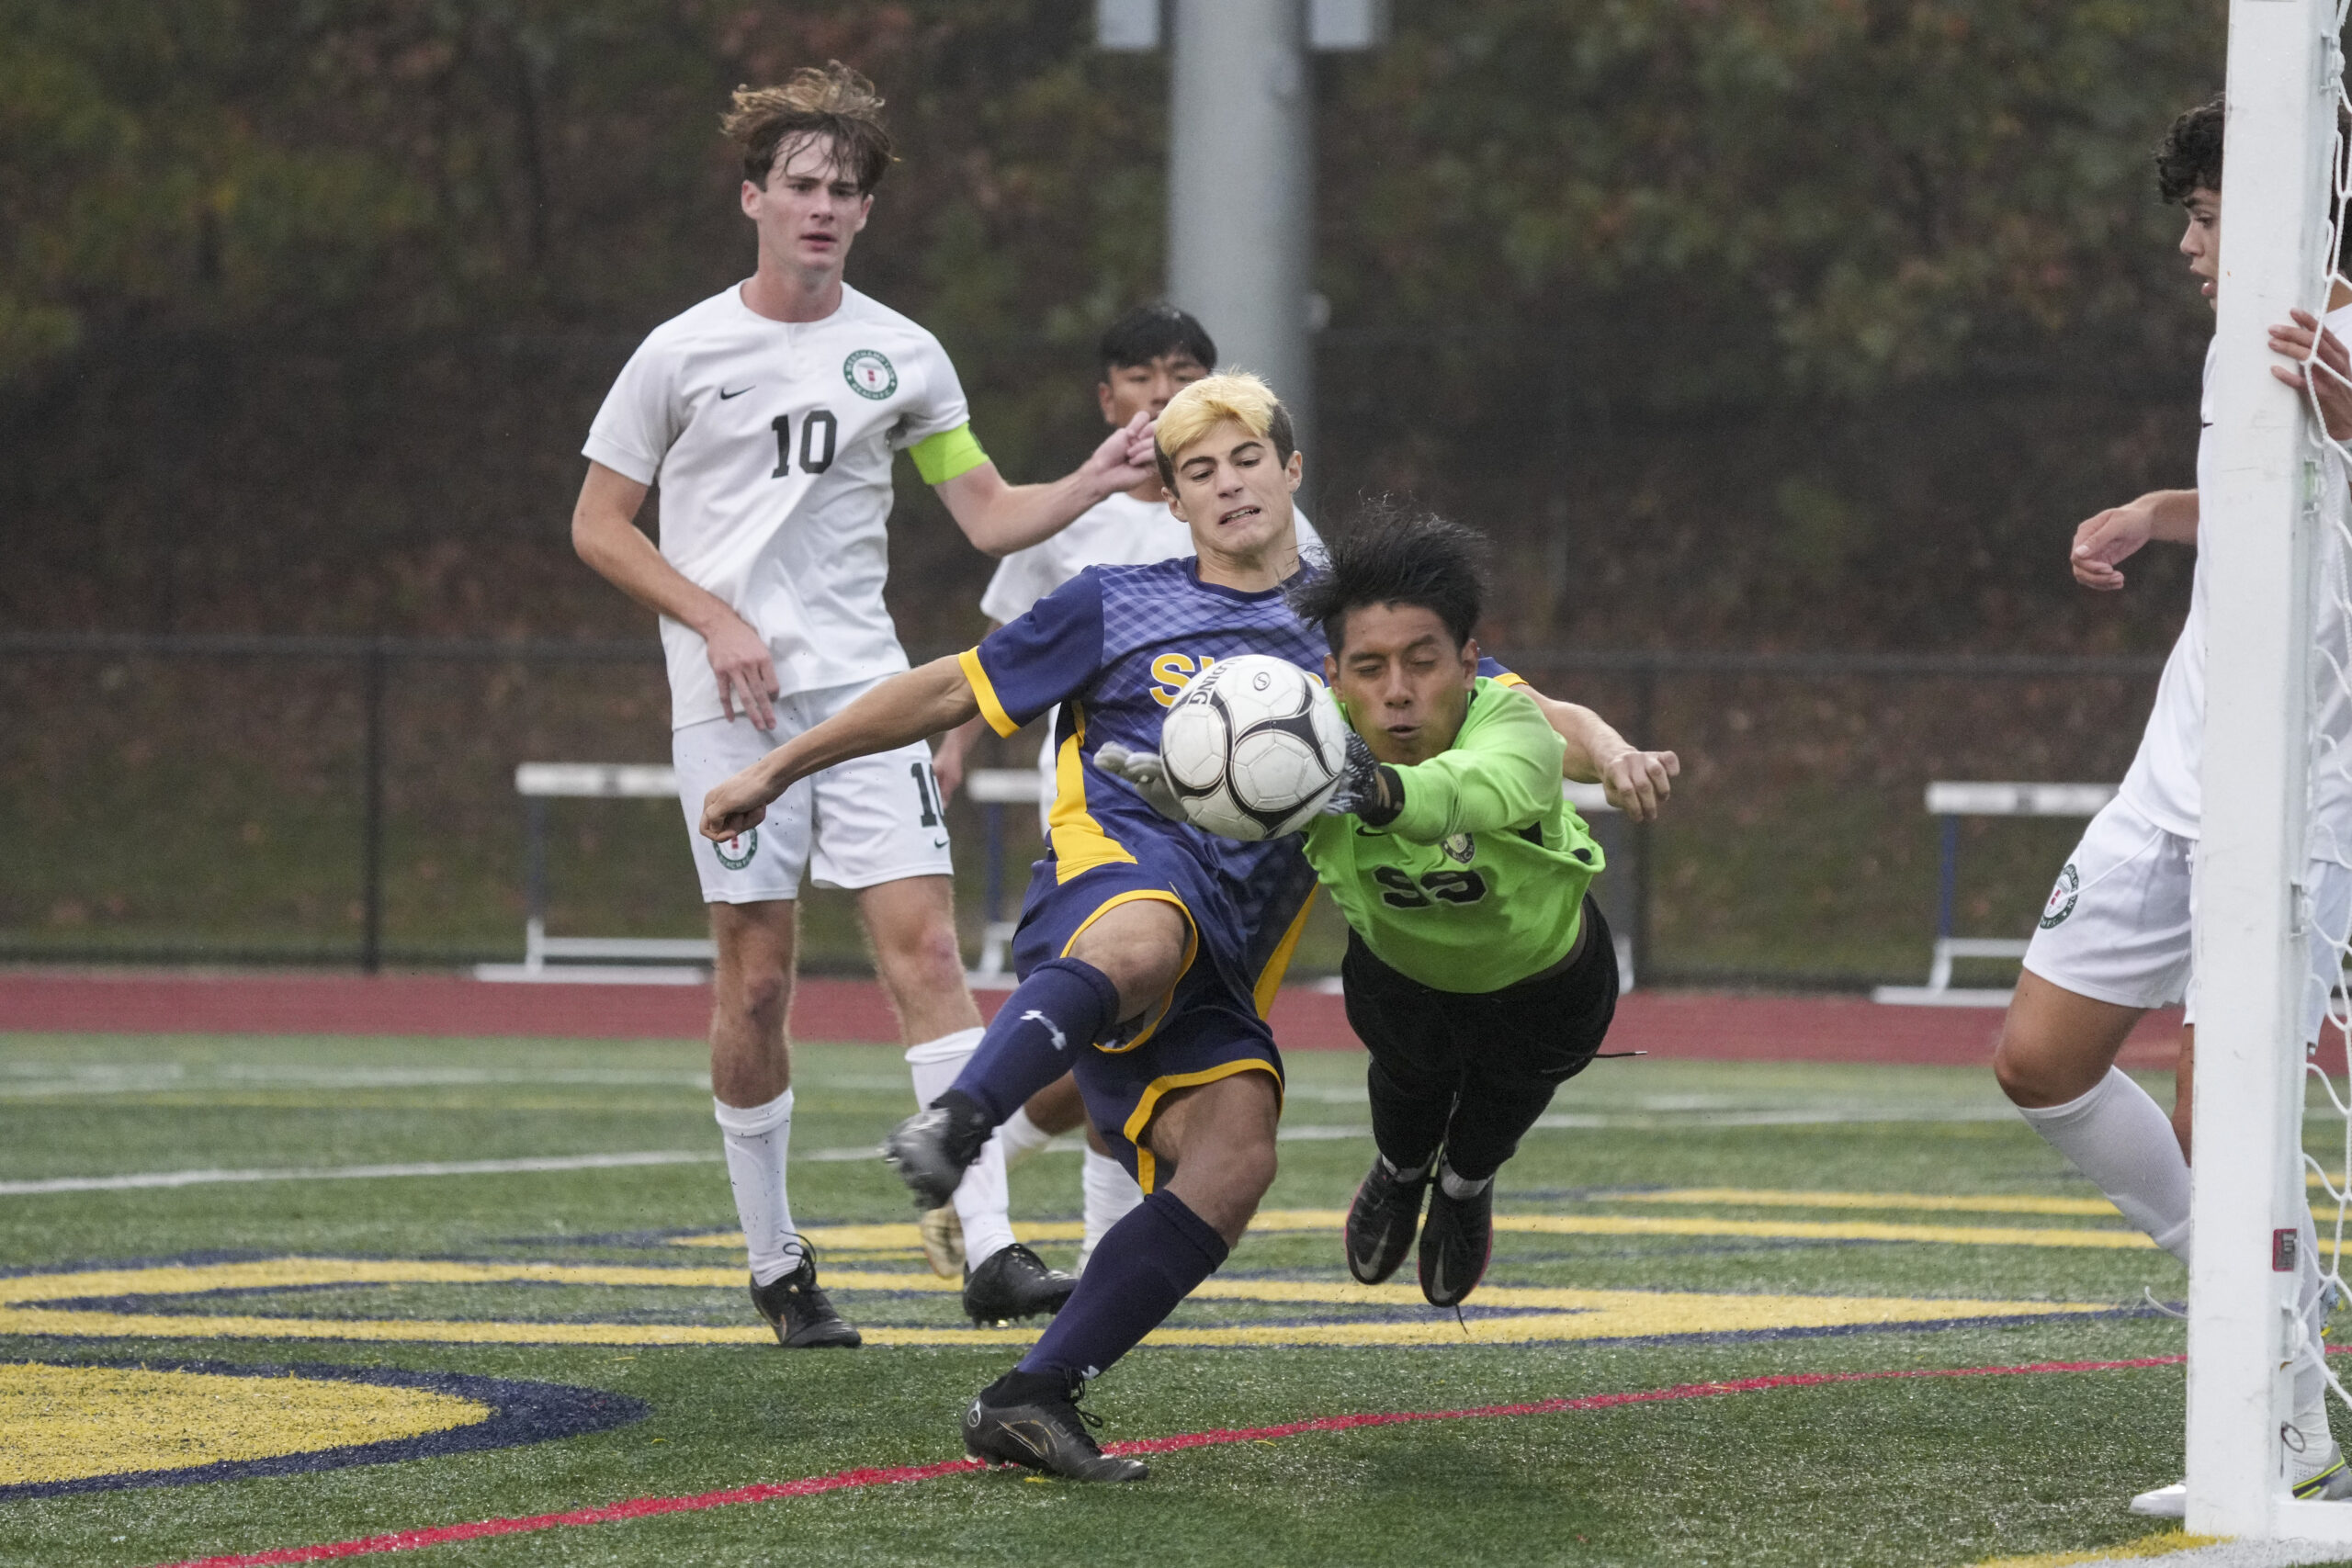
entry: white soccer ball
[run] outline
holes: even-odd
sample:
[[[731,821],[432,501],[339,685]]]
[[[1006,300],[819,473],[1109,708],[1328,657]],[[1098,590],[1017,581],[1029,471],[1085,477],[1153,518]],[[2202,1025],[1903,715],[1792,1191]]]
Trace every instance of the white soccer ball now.
[[[1243,841],[1274,838],[1304,828],[1340,783],[1345,756],[1345,724],[1329,692],[1299,667],[1281,659],[1250,653],[1218,660],[1189,682],[1163,722],[1159,758],[1189,822],[1206,830]]]

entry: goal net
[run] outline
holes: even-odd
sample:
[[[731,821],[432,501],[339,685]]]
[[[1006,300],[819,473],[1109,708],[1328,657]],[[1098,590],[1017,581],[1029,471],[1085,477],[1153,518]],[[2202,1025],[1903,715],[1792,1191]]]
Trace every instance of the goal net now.
[[[2339,1058],[2306,1050],[2317,1010],[2339,1042],[2352,1012],[2337,984],[2352,944],[2352,593],[2344,565],[2352,556],[2346,491],[2352,450],[2327,434],[2324,406],[2352,381],[2314,352],[2300,395],[2277,378],[2267,330],[2299,310],[2323,317],[2343,282],[2346,153],[2337,128],[2347,107],[2340,45],[2347,0],[2232,0],[2213,400],[2213,475],[2199,499],[2207,626],[2207,691],[2196,947],[2197,1015],[2188,1433],[2188,1529],[2225,1535],[2352,1541],[2352,1504],[2295,1501],[2290,1491],[2296,1367],[2309,1368],[2311,1280],[2342,1291],[2341,1255],[2352,1207],[2352,1089],[2327,1071]],[[2324,1374],[2336,1399],[2352,1404],[2332,1369]]]

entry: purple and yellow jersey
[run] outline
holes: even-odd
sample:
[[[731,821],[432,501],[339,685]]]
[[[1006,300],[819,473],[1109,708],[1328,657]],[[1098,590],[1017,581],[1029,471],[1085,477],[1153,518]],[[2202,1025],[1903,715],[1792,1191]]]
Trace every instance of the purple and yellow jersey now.
[[[1008,737],[1057,704],[1055,795],[1048,816],[1048,856],[1032,890],[1066,885],[1092,867],[1182,857],[1218,890],[1214,908],[1191,909],[1198,939],[1239,995],[1253,998],[1262,1017],[1295,944],[1317,884],[1295,835],[1255,843],[1229,840],[1161,818],[1128,784],[1096,769],[1092,758],[1102,744],[1114,742],[1132,750],[1157,751],[1164,716],[1191,679],[1223,658],[1252,652],[1288,660],[1321,681],[1327,646],[1321,629],[1298,619],[1281,588],[1251,592],[1199,581],[1194,557],[1144,565],[1089,568],[959,658],[982,715],[998,734]],[[1488,660],[1481,672],[1515,683],[1517,679]]]

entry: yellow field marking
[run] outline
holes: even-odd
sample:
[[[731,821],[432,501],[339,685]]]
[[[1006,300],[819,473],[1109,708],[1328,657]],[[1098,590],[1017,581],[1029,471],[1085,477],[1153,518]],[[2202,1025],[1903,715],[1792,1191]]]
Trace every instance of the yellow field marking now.
[[[1579,1214],[1497,1214],[1493,1223],[1497,1232],[1537,1235],[1726,1236],[1794,1240],[1907,1242],[1949,1245],[2105,1249],[2152,1249],[2154,1244],[2142,1232],[2094,1227],[2036,1228],[1906,1224],[1896,1222],[1726,1219],[1714,1216]],[[828,1250],[907,1253],[920,1245],[915,1224],[882,1224],[813,1228],[806,1233],[822,1254]],[[1260,1212],[1250,1229],[1258,1234],[1339,1233],[1346,1216],[1340,1210],[1278,1210]],[[1082,1227],[1069,1222],[1020,1226],[1025,1241],[1074,1241],[1081,1238]],[[676,1238],[673,1245],[741,1250],[741,1234],[729,1232]],[[1690,1201],[1748,1202],[1760,1197],[1736,1190],[1704,1190],[1710,1195]],[[1881,1195],[1791,1193],[1787,1199],[1821,1200],[1821,1207],[1838,1206],[1839,1199],[1875,1199]],[[2021,1213],[2116,1213],[2101,1200],[2095,1208],[2018,1209]],[[2016,1200],[2018,1203],[2089,1204],[2088,1200]],[[1894,1203],[1855,1202],[1850,1207],[1894,1207]],[[1922,1208],[1940,1201],[1921,1197]],[[1679,1201],[1650,1193],[1651,1201]]]
[[[173,1371],[35,1364],[0,1364],[0,1485],[29,1484],[281,1456],[338,1447],[404,1439],[480,1423],[494,1414],[489,1405],[428,1390],[307,1378],[234,1376]]]
[[[763,1342],[769,1331],[756,1325],[544,1323],[413,1319],[343,1319],[121,1314],[48,1305],[78,1298],[342,1285],[548,1283],[578,1286],[741,1287],[735,1269],[656,1269],[632,1266],[286,1258],[263,1261],[22,1276],[0,1280],[0,1332],[111,1337],[326,1339],[421,1342],[678,1345]],[[1164,1347],[1438,1344],[1466,1339],[1492,1343],[1835,1327],[1987,1317],[2054,1316],[2106,1311],[2105,1304],[1990,1300],[1734,1294],[1487,1286],[1478,1295],[1482,1306],[1527,1310],[1458,1323],[1423,1314],[1418,1291],[1402,1283],[1368,1287],[1348,1280],[1211,1279],[1193,1299],[1363,1309],[1410,1308],[1415,1315],[1353,1323],[1162,1327],[1146,1342]],[[1037,1337],[1031,1328],[978,1329],[922,1326],[865,1329],[875,1345],[1022,1345]],[[829,1270],[825,1283],[835,1292],[952,1293],[960,1287],[926,1272]]]
[[[2218,1544],[2228,1538],[2188,1534],[2177,1529],[2107,1547],[1986,1560],[1973,1568],[2067,1568],[2071,1565],[2105,1562],[2117,1559],[2154,1558]]]

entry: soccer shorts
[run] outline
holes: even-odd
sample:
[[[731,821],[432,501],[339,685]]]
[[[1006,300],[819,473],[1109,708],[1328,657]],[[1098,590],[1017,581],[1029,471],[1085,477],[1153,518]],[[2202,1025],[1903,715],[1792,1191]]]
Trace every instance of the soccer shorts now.
[[[2157,827],[2120,795],[2095,816],[2058,877],[2024,959],[2024,968],[2073,993],[2123,1007],[2154,1008],[2186,1000],[2188,1022],[2195,1022],[2196,1000],[2190,937],[2196,908],[2196,842]],[[2316,1039],[2330,992],[2338,982],[2340,946],[2352,921],[2352,872],[2332,863],[2313,861],[2308,867],[2312,908],[2308,929],[2310,968],[2303,1021],[2304,1039]]]
[[[795,899],[806,871],[819,886],[856,889],[916,876],[952,874],[949,840],[927,749],[922,742],[839,764],[797,783],[769,807],[764,821],[733,840],[716,844],[698,832],[705,797],[712,786],[838,711],[872,685],[872,682],[781,696],[775,701],[775,729],[762,732],[745,718],[707,720],[673,732],[673,758],[681,804],[705,899],[712,904]]]
[[[1620,989],[1613,938],[1595,902],[1586,897],[1578,952],[1554,970],[1493,992],[1466,994],[1436,990],[1388,966],[1351,931],[1341,970],[1347,1021],[1371,1054],[1367,1076],[1375,1144],[1399,1168],[1414,1168],[1444,1146],[1449,1166],[1467,1179],[1486,1179],[1515,1153],[1520,1139],[1547,1108],[1558,1086],[1591,1064],[1611,1021]]]
[[[1109,910],[1132,901],[1157,900],[1175,904],[1189,926],[1184,966],[1172,988],[1114,1034],[1080,1052],[1072,1067],[1091,1121],[1147,1194],[1154,1190],[1158,1173],[1148,1138],[1151,1122],[1170,1093],[1250,1070],[1269,1073],[1281,1094],[1283,1078],[1280,1055],[1249,989],[1238,984],[1240,937],[1209,874],[1195,863],[1152,843],[1133,843],[1138,862],[1098,864],[1060,884],[1052,861],[1040,862],[1012,949],[1016,973],[1024,976],[1038,964],[1067,953],[1081,931]]]

